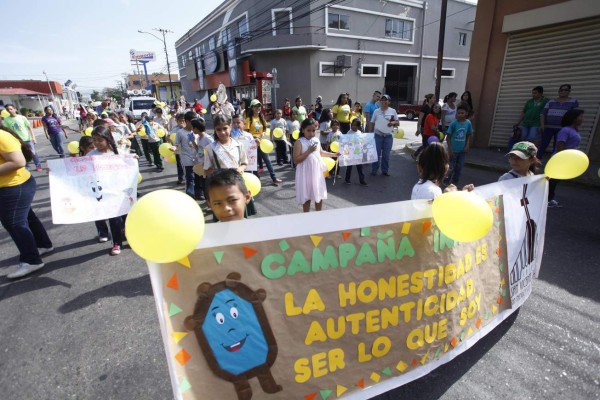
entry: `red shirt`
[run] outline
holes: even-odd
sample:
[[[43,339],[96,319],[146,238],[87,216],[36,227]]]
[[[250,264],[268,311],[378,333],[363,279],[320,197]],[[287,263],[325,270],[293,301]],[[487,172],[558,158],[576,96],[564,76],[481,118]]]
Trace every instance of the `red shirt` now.
[[[201,113],[201,112],[203,108],[202,104],[201,103],[197,103],[193,105],[193,107],[196,112],[197,113]]]
[[[436,136],[437,134],[436,132],[431,129],[431,125],[437,127],[439,123],[439,119],[435,115],[430,113],[427,116],[424,123],[423,135],[426,136]]]

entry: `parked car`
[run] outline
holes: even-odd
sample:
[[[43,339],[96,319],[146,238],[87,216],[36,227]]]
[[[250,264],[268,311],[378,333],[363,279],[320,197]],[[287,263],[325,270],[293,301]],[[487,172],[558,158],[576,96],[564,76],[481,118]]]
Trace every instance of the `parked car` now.
[[[421,109],[421,105],[401,104],[399,104],[398,107],[397,111],[399,115],[404,114],[406,118],[406,119],[411,120],[415,119],[419,114]]]

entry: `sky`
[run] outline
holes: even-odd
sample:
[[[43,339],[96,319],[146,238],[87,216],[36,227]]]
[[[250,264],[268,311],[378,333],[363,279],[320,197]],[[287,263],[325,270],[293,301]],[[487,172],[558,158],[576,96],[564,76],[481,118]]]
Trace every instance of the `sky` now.
[[[217,7],[223,0],[106,0],[99,2],[76,0],[38,0],[26,1],[2,0],[2,32],[0,60],[0,80],[44,79],[43,70],[47,73],[49,80],[63,83],[69,79],[78,85],[77,90],[86,93],[106,87],[116,87],[118,79],[123,81],[122,73],[133,73],[134,67],[129,62],[129,50],[152,51],[157,55],[156,61],[148,63],[148,72],[167,72],[163,42],[149,35],[137,33],[138,30],[147,31],[162,37],[161,33],[151,30],[158,27],[175,32],[166,34],[167,49],[172,73],[178,73],[174,42]]]

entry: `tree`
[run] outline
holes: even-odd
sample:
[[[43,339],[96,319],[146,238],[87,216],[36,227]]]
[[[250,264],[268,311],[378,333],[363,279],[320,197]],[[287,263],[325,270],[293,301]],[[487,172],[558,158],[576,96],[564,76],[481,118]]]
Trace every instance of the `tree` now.
[[[123,98],[123,94],[120,88],[111,88],[107,87],[103,89],[102,94],[106,100],[106,98],[114,98],[117,103],[123,104],[124,100]]]
[[[101,101],[102,99],[100,92],[93,90],[90,96],[93,102],[94,101]]]

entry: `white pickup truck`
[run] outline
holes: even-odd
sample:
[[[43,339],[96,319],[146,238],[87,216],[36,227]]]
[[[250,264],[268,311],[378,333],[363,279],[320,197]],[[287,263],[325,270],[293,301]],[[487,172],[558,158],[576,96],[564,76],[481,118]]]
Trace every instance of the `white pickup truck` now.
[[[140,92],[136,90],[135,89],[125,101],[125,107],[127,115],[129,115],[136,121],[141,119],[141,115],[144,111],[149,115],[151,114],[157,100],[155,97],[145,95],[146,93],[141,94],[143,95],[136,95],[135,92]],[[142,92],[146,92],[144,89]]]

